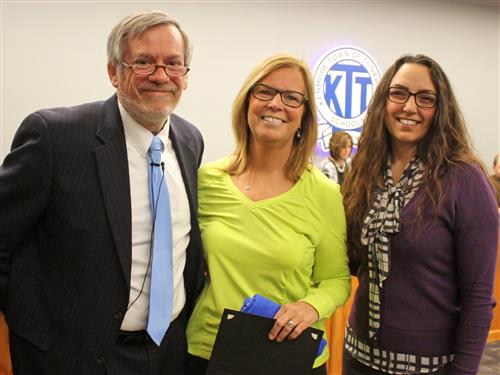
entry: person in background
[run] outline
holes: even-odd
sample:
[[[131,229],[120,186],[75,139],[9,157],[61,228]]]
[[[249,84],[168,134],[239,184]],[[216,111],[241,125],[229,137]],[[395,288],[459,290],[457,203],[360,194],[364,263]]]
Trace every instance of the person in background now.
[[[348,161],[352,151],[353,144],[353,140],[350,134],[344,131],[339,131],[332,134],[329,141],[329,147],[330,157],[329,157],[323,161],[320,167],[321,171],[328,177],[340,185],[343,183],[348,166]]]
[[[343,365],[343,375],[375,374],[421,374],[473,375],[477,373],[489,329],[494,303],[492,297],[498,241],[498,215],[494,193],[481,163],[472,150],[463,119],[450,83],[442,68],[431,58],[421,54],[403,56],[388,68],[376,89],[367,112],[357,152],[353,159],[350,172],[342,187],[348,223],[350,266],[359,281],[346,331]]]
[[[497,206],[500,207],[500,164],[498,159],[499,155],[498,154],[494,157],[493,164],[493,168],[492,168],[494,173],[490,176],[490,181],[495,189],[497,202]]]
[[[128,375],[184,374],[187,349],[185,331],[186,323],[204,279],[205,267],[197,218],[197,170],[202,158],[203,144],[202,136],[192,124],[172,113],[186,87],[192,49],[188,36],[175,19],[161,11],[136,13],[121,20],[112,30],[108,39],[108,74],[117,94],[106,100],[73,107],[41,110],[29,115],[22,123],[0,170],[0,308],[4,312],[10,329],[10,347],[14,374],[19,375]],[[166,261],[155,267],[157,256]],[[155,292],[168,290],[170,295],[159,295]]]
[[[276,322],[267,337],[271,340],[295,339],[310,325],[324,330],[324,320],[346,301],[350,293],[350,278],[346,248],[346,226],[343,205],[338,185],[334,184],[310,163],[317,136],[316,107],[314,100],[312,77],[306,64],[293,56],[281,54],[267,58],[255,67],[243,84],[233,104],[232,123],[236,141],[236,149],[232,155],[222,160],[206,164],[199,170],[199,215],[205,254],[209,267],[209,275],[188,325],[188,374],[205,374],[224,307],[239,310],[245,298],[259,294],[281,305],[275,316]],[[313,374],[326,374],[325,362],[328,357],[328,350],[324,350],[314,364]]]

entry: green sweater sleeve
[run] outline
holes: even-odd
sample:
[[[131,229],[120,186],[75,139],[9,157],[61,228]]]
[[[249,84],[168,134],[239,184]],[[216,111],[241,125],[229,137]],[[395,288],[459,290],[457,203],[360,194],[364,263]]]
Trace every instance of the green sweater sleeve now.
[[[337,308],[343,305],[349,297],[351,289],[351,281],[348,263],[346,240],[346,221],[342,198],[338,185],[322,181],[324,186],[319,189],[317,203],[318,215],[322,216],[318,243],[316,249],[312,278],[314,283],[302,300],[312,305],[318,312],[321,320],[329,318]]]

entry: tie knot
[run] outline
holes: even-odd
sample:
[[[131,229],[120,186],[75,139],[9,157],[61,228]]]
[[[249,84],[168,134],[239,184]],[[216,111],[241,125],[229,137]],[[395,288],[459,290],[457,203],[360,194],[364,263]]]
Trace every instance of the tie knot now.
[[[153,135],[152,141],[149,148],[149,152],[154,152],[156,151],[163,152],[164,146],[162,141],[157,135]]]

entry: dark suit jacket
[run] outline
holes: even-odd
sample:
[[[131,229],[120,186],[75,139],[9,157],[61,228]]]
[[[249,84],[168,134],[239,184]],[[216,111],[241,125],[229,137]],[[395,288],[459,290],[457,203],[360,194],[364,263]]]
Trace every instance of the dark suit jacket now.
[[[104,374],[103,359],[112,352],[128,302],[131,266],[131,209],[128,164],[123,126],[117,104],[118,99],[114,96],[107,100],[74,107],[43,110],[33,113],[23,121],[13,141],[12,149],[0,169],[0,310],[4,311],[10,329],[25,340],[26,354],[30,360],[37,361],[41,374]],[[188,247],[184,278],[187,296],[186,309],[189,315],[203,283],[205,267],[197,218],[197,170],[202,159],[203,143],[201,135],[194,126],[177,116],[171,115],[170,137],[179,162],[190,205],[191,221],[191,239]]]

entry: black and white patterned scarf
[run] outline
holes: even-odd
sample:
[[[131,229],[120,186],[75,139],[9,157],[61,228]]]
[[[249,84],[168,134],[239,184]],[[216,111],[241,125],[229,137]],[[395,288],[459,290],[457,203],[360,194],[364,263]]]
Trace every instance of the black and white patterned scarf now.
[[[414,157],[406,167],[398,183],[394,186],[391,168],[391,161],[389,156],[384,175],[385,179],[385,186],[375,193],[373,204],[363,222],[361,237],[362,244],[368,247],[369,293],[369,338],[376,340],[377,333],[380,326],[380,292],[383,287],[383,283],[389,275],[390,267],[390,242],[389,235],[400,232],[402,209],[412,198],[420,186],[423,180],[424,164],[418,157]]]

